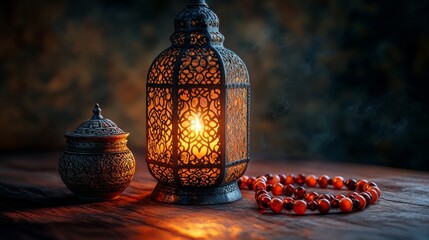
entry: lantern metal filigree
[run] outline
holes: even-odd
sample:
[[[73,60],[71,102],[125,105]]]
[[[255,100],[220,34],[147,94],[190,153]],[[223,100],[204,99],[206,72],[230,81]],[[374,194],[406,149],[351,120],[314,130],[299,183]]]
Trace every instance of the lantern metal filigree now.
[[[249,128],[250,84],[247,70],[243,61],[233,52],[223,47],[224,37],[219,31],[219,19],[208,7],[204,0],[190,0],[185,8],[176,17],[174,23],[175,31],[170,38],[172,45],[161,53],[153,62],[148,72],[147,93],[147,164],[151,175],[159,181],[152,193],[152,198],[158,201],[182,204],[211,204],[235,201],[242,197],[236,182],[245,172],[249,159]]]

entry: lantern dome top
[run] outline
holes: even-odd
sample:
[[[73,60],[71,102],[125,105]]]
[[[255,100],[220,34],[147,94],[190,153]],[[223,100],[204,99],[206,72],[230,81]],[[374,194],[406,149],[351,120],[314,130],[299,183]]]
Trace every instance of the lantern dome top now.
[[[178,13],[175,19],[175,29],[176,31],[197,29],[204,30],[208,28],[219,28],[219,19],[215,13],[211,10],[208,7],[204,0],[190,0],[187,5],[182,11]]]
[[[180,85],[191,84],[227,85],[249,84],[249,79],[247,69],[243,61],[232,51],[223,47],[224,37],[219,31],[219,19],[214,12],[210,10],[204,0],[189,0],[187,6],[177,14],[174,21],[175,31],[170,38],[172,45],[157,56],[151,65],[148,74],[148,84],[155,84]]]
[[[177,15],[174,22],[175,31],[171,37],[172,45],[183,45],[186,43],[187,39],[191,39],[191,34],[200,34],[202,38],[209,39],[211,44],[222,45],[224,40],[223,35],[219,31],[219,18],[213,11],[208,8],[208,6],[204,0],[190,0],[185,8],[180,12]]]

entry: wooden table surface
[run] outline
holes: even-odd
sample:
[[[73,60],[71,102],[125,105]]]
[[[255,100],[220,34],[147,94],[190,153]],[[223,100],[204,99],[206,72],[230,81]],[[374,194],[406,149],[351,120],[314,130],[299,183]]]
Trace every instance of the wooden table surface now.
[[[150,199],[150,194],[156,182],[148,173],[143,153],[136,154],[137,170],[133,181],[118,199],[106,202],[86,203],[80,201],[65,188],[58,174],[57,161],[60,152],[30,154],[0,154],[0,239],[75,239],[79,238],[98,239],[234,239],[423,239],[429,239],[429,173],[373,166],[319,162],[315,161],[274,161],[261,157],[254,157],[247,171],[247,175],[258,175],[270,172],[279,173],[292,173],[340,175],[344,177],[365,178],[376,182],[383,192],[381,201],[361,211],[349,214],[333,213],[326,215],[311,214],[303,216],[298,216],[286,213],[277,215],[258,210],[251,191],[243,191],[243,199],[234,203],[204,206],[183,206],[157,203]]]

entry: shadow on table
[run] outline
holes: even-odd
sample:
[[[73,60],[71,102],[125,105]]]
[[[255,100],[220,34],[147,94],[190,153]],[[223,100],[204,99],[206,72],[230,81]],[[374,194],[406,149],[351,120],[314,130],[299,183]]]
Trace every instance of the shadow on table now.
[[[74,195],[66,193],[64,189],[52,189],[31,187],[27,186],[23,186],[0,183],[0,212],[11,211],[34,210],[45,208],[53,208],[62,207],[84,205],[89,203],[84,201],[83,201]]]

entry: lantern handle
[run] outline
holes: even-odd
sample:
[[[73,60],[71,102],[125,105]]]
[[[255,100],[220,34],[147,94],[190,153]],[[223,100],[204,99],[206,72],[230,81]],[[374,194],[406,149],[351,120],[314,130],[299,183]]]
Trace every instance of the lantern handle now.
[[[191,7],[194,6],[203,6],[208,7],[207,2],[206,4],[205,0],[188,0],[188,2],[187,6]]]

